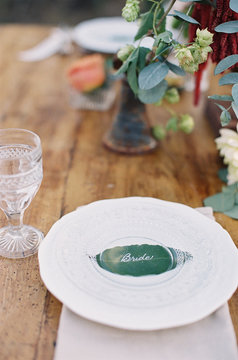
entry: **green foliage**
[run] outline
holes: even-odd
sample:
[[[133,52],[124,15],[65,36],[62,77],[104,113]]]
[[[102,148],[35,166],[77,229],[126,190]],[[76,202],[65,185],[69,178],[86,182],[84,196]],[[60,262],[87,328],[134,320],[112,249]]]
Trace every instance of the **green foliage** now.
[[[155,27],[157,34],[160,33],[164,32],[166,29],[166,16],[160,25],[159,28],[157,25],[159,21],[165,13],[164,8],[161,6],[157,14],[156,18],[154,18],[156,25],[155,23]]]
[[[223,110],[220,116],[221,125],[223,126],[227,126],[231,120],[231,116],[229,112],[230,111],[224,110]]]
[[[232,96],[234,100],[235,105],[238,106],[238,84],[235,84],[232,88]]]
[[[216,103],[215,104],[223,111],[227,110],[226,109],[223,105]]]
[[[139,47],[139,53],[137,63],[138,67],[138,71],[141,71],[146,65],[146,57],[150,51],[150,49],[145,47]]]
[[[237,118],[238,118],[238,107],[233,101],[231,105],[234,112]]]
[[[167,44],[170,44],[173,40],[173,34],[169,31],[165,31],[161,33],[156,37],[155,41],[154,46],[157,46],[161,41]]]
[[[175,10],[174,9],[174,13],[175,14],[171,15],[179,18],[187,22],[200,25],[200,23],[196,20],[191,17],[192,16],[187,15],[182,12]]]
[[[164,139],[166,136],[166,130],[163,126],[159,125],[157,125],[152,128],[152,133],[155,138],[155,139],[160,140]]]
[[[166,92],[164,98],[168,103],[173,104],[178,103],[180,99],[180,96],[177,88],[175,87],[170,87]]]
[[[135,61],[129,65],[127,72],[127,79],[130,86],[134,93],[137,94],[138,92],[138,88],[137,71],[137,62]]]
[[[223,76],[219,81],[220,86],[224,85],[228,85],[235,84],[232,88],[232,96],[224,95],[215,95],[208,97],[215,100],[216,100],[233,102],[232,103],[231,105],[235,113],[237,118],[238,118],[238,73],[228,73]],[[219,74],[233,66],[237,63],[238,63],[238,54],[234,54],[234,55],[229,56],[220,61],[216,67],[214,73],[215,75]],[[215,105],[219,106],[222,111],[220,118],[222,126],[226,126],[230,122],[231,118],[229,111],[230,107],[229,109],[226,109],[222,106],[217,104]]]
[[[222,192],[209,197],[204,200],[204,205],[212,207],[214,211],[220,212],[224,212],[232,209],[235,203],[233,194],[226,194]]]
[[[238,20],[234,20],[232,21],[226,22],[219,25],[215,27],[215,31],[217,32],[228,33],[237,33],[238,31]]]
[[[168,120],[166,127],[166,131],[167,129],[168,131],[171,130],[175,132],[178,130],[178,118],[174,116],[172,117]]]
[[[138,77],[139,87],[143,90],[148,90],[153,88],[157,85],[165,78],[168,73],[169,69],[165,62],[159,62],[159,61],[146,66],[139,74],[139,79]]]
[[[238,219],[238,205],[234,205],[232,209],[229,210],[224,212],[224,214],[234,219]]]
[[[227,178],[228,172],[227,168],[221,168],[220,170],[219,168],[218,174],[218,178],[219,176],[220,180],[226,183],[227,183]]]
[[[135,61],[137,61],[139,54],[139,48],[136,48],[130,55],[127,59],[118,70],[115,74],[115,76],[121,75],[122,73],[126,72],[130,64],[131,63]]]
[[[141,38],[145,35],[146,35],[149,30],[153,28],[153,14],[152,10],[153,8],[152,6],[151,10],[141,15],[141,21],[140,26],[135,37],[135,41],[140,39]]]
[[[164,11],[163,7],[160,8],[156,16],[156,19],[154,16],[155,4],[154,4],[149,11],[141,15],[140,25],[136,35],[135,36],[135,41],[140,39],[144,36],[150,31],[152,31],[152,30],[154,26],[154,22],[158,22],[159,19],[163,16],[164,12]],[[163,21],[160,27],[159,32],[164,32],[165,30],[165,21]]]
[[[214,209],[212,210],[219,212],[223,212],[231,210],[234,206],[235,205],[235,201],[236,187],[233,185],[229,185],[231,186],[223,187],[222,192],[216,194],[205,199],[204,201],[204,205],[206,206],[210,206]]]
[[[220,86],[225,85],[235,84],[238,83],[238,73],[229,73],[225,75],[221,78],[220,77],[219,84]]]
[[[179,129],[187,134],[189,134],[193,131],[194,127],[194,120],[192,116],[188,114],[181,114],[179,117],[178,127]]]
[[[186,72],[180,67],[168,61],[166,61],[166,63],[169,68],[169,70],[170,70],[177,75],[181,76],[185,76],[186,74]]]
[[[171,45],[167,45],[167,44],[162,43],[157,47],[156,52],[156,56],[155,60],[160,58],[161,55],[167,52],[171,49]]]
[[[179,76],[183,76],[187,73],[194,73],[198,68],[199,64],[205,62],[211,49],[212,36],[207,29],[202,29],[198,30],[196,39],[190,44],[180,44],[178,39],[173,39],[173,32],[166,30],[166,20],[167,16],[173,16],[177,22],[177,26],[183,30],[190,24],[195,24],[200,25],[197,20],[192,18],[193,3],[209,4],[213,7],[215,2],[210,0],[179,0],[185,3],[184,11],[180,11],[174,10],[173,14],[170,14],[174,0],[169,0],[164,9],[164,1],[148,0],[148,6],[151,2],[150,8],[144,13],[140,14],[139,0],[126,0],[126,5],[122,12],[131,22],[131,18],[138,13],[139,19],[138,23],[139,25],[135,38],[136,42],[148,36],[154,39],[152,49],[140,46],[140,41],[137,48],[133,49],[133,45],[128,51],[128,57],[124,56],[121,68],[117,71],[116,75],[120,75],[126,73],[129,85],[135,94],[143,103],[156,103],[164,98],[168,85],[165,79],[169,71]],[[232,108],[238,118],[238,73],[230,72],[222,77],[219,81],[219,85],[233,85],[232,91],[232,95],[214,95],[209,97],[211,99],[230,103],[228,108],[218,105],[221,110],[220,120],[223,126],[227,125],[230,121],[231,117],[229,110]],[[219,74],[229,69],[238,63],[238,53],[227,57],[218,63],[215,69],[215,75]],[[234,20],[218,25],[214,30],[218,32],[233,33],[238,32],[238,20]],[[167,57],[174,49],[180,65],[180,67],[168,61]],[[238,0],[230,0],[230,8],[237,13],[238,7]],[[171,129],[177,126],[168,124]]]
[[[220,117],[221,125],[224,126],[228,125],[231,119],[231,116],[229,112],[224,106],[217,103],[215,103],[222,111]]]
[[[207,97],[214,100],[221,101],[229,102],[233,101],[233,100],[232,96],[228,95],[211,95],[213,96],[209,96]]]
[[[214,71],[215,76],[216,75],[220,73],[221,73],[234,65],[238,62],[238,56],[236,53],[235,55],[231,55],[225,58],[218,63]]]
[[[238,219],[238,184],[236,183],[222,188],[222,192],[209,197],[204,200],[204,205],[206,206],[210,206],[212,207],[214,211],[221,212],[230,217],[234,219]],[[226,181],[227,171],[226,169],[220,169],[219,172],[219,177],[224,181]]]
[[[138,97],[142,103],[153,104],[157,102],[163,98],[168,87],[168,85],[167,81],[163,80],[162,81],[153,88],[152,88],[148,90],[143,90],[139,88],[138,95]]]
[[[127,79],[129,84],[131,88],[135,94],[136,96],[138,93],[139,88],[138,85],[138,72],[142,69],[144,68],[146,61],[146,57],[150,49],[144,47],[140,47],[136,49],[132,55],[131,59],[129,59],[129,64],[127,68]]]
[[[236,0],[230,0],[230,8],[234,11],[238,13],[238,1]]]
[[[176,132],[180,130],[188,134],[191,133],[194,127],[194,121],[192,117],[188,114],[179,114],[177,117],[175,113],[173,115],[173,111],[170,111],[172,115],[167,122],[166,126],[158,125],[154,126],[152,129],[153,136],[158,140],[161,140],[165,138],[168,131],[171,131]],[[159,103],[158,106],[160,105]]]

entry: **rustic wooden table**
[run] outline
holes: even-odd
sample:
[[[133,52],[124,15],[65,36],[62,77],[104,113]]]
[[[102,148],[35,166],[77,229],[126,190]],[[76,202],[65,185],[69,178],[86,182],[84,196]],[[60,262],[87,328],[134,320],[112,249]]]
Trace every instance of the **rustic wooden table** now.
[[[42,140],[44,164],[44,178],[40,189],[25,215],[24,222],[39,228],[46,234],[54,223],[63,215],[73,210],[78,206],[100,199],[130,196],[150,196],[170,201],[180,202],[193,207],[202,206],[202,199],[219,191],[222,185],[216,174],[221,164],[214,142],[213,134],[202,114],[203,104],[197,109],[192,108],[192,94],[184,94],[179,109],[194,114],[196,121],[195,132],[189,136],[182,133],[172,134],[162,142],[154,153],[134,157],[115,154],[102,147],[102,137],[109,125],[116,110],[116,104],[109,112],[75,111],[68,106],[65,71],[77,54],[67,57],[54,56],[44,61],[33,63],[24,63],[17,60],[18,51],[31,47],[47,36],[50,28],[38,26],[22,26],[10,25],[0,27],[0,116],[1,128],[16,127],[29,129],[38,133]],[[61,303],[48,292],[40,279],[37,255],[21,260],[0,259],[0,356],[1,360],[23,359],[27,360],[52,359],[54,350],[61,307]],[[227,230],[238,246],[237,222],[221,214],[216,214],[216,220]],[[238,291],[229,302],[233,322],[238,337]],[[156,121],[164,116],[160,111],[150,106],[148,110],[151,119]],[[0,226],[6,225],[4,217],[1,213]]]

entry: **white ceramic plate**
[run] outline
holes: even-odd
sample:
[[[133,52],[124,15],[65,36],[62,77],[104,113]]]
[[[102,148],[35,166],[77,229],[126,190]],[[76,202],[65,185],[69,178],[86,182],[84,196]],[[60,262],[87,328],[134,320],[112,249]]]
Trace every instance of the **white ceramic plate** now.
[[[52,228],[43,241],[39,251],[39,259],[41,276],[47,288],[62,302],[74,312],[89,319],[109,325],[121,328],[135,330],[149,330],[166,328],[183,325],[199,320],[213,312],[230,298],[237,287],[238,277],[238,259],[237,250],[228,233],[218,224],[192,209],[184,205],[151,198],[142,198],[137,197],[120,199],[99,201],[83,207],[61,218]],[[187,262],[181,267],[165,274],[136,277],[113,274],[99,267],[92,257],[106,249],[119,245],[146,244],[159,244],[189,252],[193,257],[192,261]]]
[[[76,26],[73,33],[73,38],[76,44],[88,50],[95,51],[112,54],[117,52],[120,48],[127,44],[131,44],[138,29],[137,23],[130,23],[126,22],[123,18],[119,17],[109,17],[107,18],[98,18],[90,20],[85,21]]]

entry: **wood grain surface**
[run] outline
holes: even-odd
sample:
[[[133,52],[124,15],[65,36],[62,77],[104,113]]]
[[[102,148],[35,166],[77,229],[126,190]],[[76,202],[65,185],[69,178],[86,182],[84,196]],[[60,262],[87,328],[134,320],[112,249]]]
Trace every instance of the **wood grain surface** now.
[[[176,111],[193,113],[196,121],[195,131],[189,136],[182,133],[171,134],[159,144],[158,148],[154,153],[137,156],[125,156],[110,152],[102,146],[102,137],[108,128],[117,109],[117,101],[109,112],[78,111],[72,110],[68,103],[65,73],[70,63],[80,55],[77,51],[69,57],[53,56],[46,60],[33,63],[26,63],[18,61],[18,52],[31,47],[47,36],[51,28],[39,26],[26,26],[9,25],[0,27],[0,128],[16,127],[29,129],[38,133],[42,141],[44,165],[44,178],[40,189],[26,213],[24,219],[25,223],[38,227],[46,234],[54,223],[63,215],[73,210],[78,206],[100,199],[134,196],[150,196],[170,201],[180,202],[193,207],[200,207],[204,198],[221,190],[222,184],[216,174],[222,164],[214,143],[213,132],[203,115],[204,99],[198,108],[192,106],[192,94],[184,93],[180,104],[174,107]],[[47,291],[40,278],[37,255],[21,260],[0,259],[0,360],[51,360],[53,356],[61,307],[61,303]],[[237,246],[238,244],[237,231],[238,223],[222,214],[216,214],[216,219],[230,234]],[[159,108],[148,106],[148,113],[152,123],[162,122],[169,116]],[[229,302],[233,323],[238,337],[238,291]],[[0,226],[7,224],[2,213],[0,219]]]

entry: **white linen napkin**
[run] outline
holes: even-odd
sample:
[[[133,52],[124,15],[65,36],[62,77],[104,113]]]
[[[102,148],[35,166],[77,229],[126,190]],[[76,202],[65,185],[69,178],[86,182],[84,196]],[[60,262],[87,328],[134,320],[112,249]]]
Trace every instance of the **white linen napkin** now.
[[[209,316],[204,319],[189,325],[164,330],[150,331],[136,331],[122,330],[90,321],[75,314],[64,305],[62,310],[58,332],[56,348],[54,360],[120,360],[130,359],[143,360],[147,359],[166,360],[172,360],[176,359],[181,360],[238,360],[238,354],[235,335],[227,304],[226,304]],[[211,218],[214,219],[211,208],[197,208],[198,211]]]
[[[38,61],[45,59],[53,55],[58,53],[63,54],[71,54],[73,51],[72,38],[72,34],[73,30],[69,28],[56,28],[51,31],[49,36],[41,42],[32,48],[19,53],[19,60],[27,62],[31,62]]]

